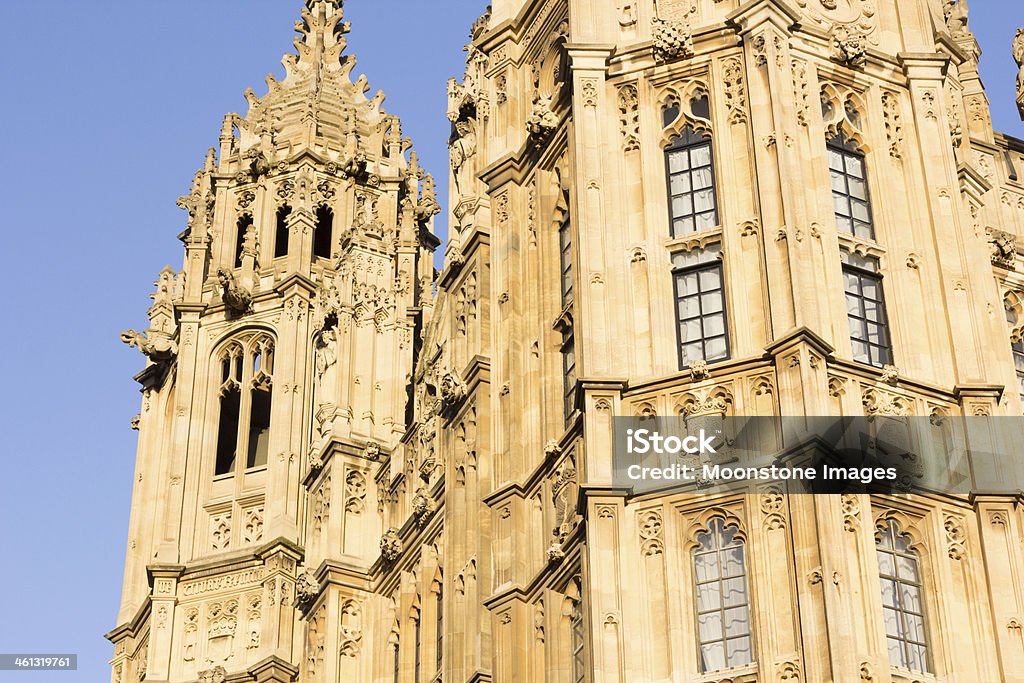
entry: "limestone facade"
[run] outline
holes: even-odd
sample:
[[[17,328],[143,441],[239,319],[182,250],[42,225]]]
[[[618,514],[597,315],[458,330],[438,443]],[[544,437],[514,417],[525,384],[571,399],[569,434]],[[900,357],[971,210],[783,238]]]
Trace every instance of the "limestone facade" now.
[[[613,415],[757,415],[1018,416],[1024,411],[1013,347],[1024,357],[1024,142],[993,132],[964,0],[497,0],[473,27],[465,75],[448,83],[451,161],[448,240],[434,274],[436,192],[395,119],[352,73],[340,0],[306,0],[285,80],[268,79],[266,96],[247,91],[248,114],[231,114],[181,206],[188,211],[184,268],[160,273],[148,330],[122,336],[146,355],[137,467],[122,606],[114,632],[113,682],[581,682],[979,682],[1024,681],[1024,493],[997,491],[956,496],[786,496],[771,486],[752,494],[635,496],[611,483]],[[708,585],[735,600],[708,611]],[[721,576],[709,570],[709,553],[731,569]]]

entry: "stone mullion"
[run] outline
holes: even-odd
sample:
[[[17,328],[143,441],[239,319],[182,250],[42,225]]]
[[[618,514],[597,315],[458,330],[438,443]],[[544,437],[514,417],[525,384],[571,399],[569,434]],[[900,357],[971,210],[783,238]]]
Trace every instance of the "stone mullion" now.
[[[584,550],[587,554],[585,569],[588,600],[584,602],[590,614],[590,658],[592,665],[594,683],[617,683],[624,680],[623,623],[622,607],[620,603],[621,587],[624,583],[620,565],[620,516],[623,510],[616,500],[589,499],[587,512],[588,524],[587,543]]]

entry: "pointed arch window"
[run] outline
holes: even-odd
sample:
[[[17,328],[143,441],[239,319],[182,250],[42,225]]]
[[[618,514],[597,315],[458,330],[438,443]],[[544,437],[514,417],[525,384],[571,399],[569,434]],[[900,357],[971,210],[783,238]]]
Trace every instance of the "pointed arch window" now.
[[[218,391],[219,408],[215,476],[233,475],[241,467],[247,470],[265,467],[268,461],[273,388],[274,342],[268,334],[257,334],[242,340],[231,341],[219,354],[220,384]]]
[[[274,250],[274,257],[277,258],[287,256],[289,248],[289,231],[288,220],[291,214],[291,208],[286,205],[279,207],[276,213],[276,220]]]
[[[685,368],[697,361],[717,362],[730,358],[730,348],[726,304],[724,274],[720,245],[714,244],[705,248],[672,255],[675,288],[680,367]]]
[[[237,222],[234,267],[238,268],[242,266],[243,253],[245,246],[245,239],[249,230],[254,224],[254,220],[252,214],[245,214],[240,216]]]
[[[710,138],[687,124],[679,136],[674,139],[665,151],[672,236],[676,237],[713,228],[718,225],[718,212],[712,142]]]
[[[314,258],[330,258],[332,254],[334,212],[328,206],[322,205],[316,209],[314,236],[313,254]]]
[[[843,233],[870,240],[875,238],[870,197],[868,189],[865,158],[853,142],[845,133],[841,132],[828,142],[827,147],[835,216],[838,230]]]
[[[927,637],[920,565],[917,552],[912,548],[912,539],[900,529],[899,523],[889,519],[876,533],[876,547],[882,596],[883,612],[890,663],[915,672],[926,673],[930,671],[928,641]]]
[[[706,673],[751,664],[754,660],[744,540],[740,537],[738,527],[726,524],[724,519],[716,517],[710,520],[707,529],[696,536],[697,545],[692,554],[696,593],[697,631],[701,672]]]

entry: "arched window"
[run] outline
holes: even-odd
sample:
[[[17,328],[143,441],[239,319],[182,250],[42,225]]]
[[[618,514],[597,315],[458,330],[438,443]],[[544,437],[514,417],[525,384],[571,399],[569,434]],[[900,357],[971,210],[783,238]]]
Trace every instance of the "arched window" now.
[[[316,258],[330,258],[332,254],[332,240],[334,213],[329,207],[321,205],[316,212],[316,221],[314,233],[314,247],[313,256]]]
[[[706,673],[753,663],[753,645],[744,543],[735,525],[727,525],[722,518],[713,518],[705,531],[696,535],[698,545],[693,552],[697,613],[697,631],[701,672]]]
[[[930,669],[919,560],[910,537],[903,533],[896,521],[890,520],[876,533],[876,547],[879,570],[884,619],[890,663],[916,672],[928,673]]]
[[[718,214],[712,144],[711,139],[699,132],[691,126],[686,126],[679,137],[674,138],[670,146],[665,150],[670,208],[671,235],[676,237],[713,228],[718,225]]]
[[[248,231],[254,224],[253,216],[249,214],[245,214],[239,217],[237,224],[237,230],[235,248],[235,260],[234,267],[241,268],[246,235]]]
[[[276,213],[276,220],[274,256],[276,258],[287,256],[289,245],[289,229],[288,222],[291,212],[291,208],[286,205],[279,207]]]
[[[436,654],[436,670],[440,673],[442,669],[443,659],[444,632],[443,601],[443,587],[439,584],[436,591],[435,618]]]
[[[264,467],[268,462],[272,395],[272,381],[274,358],[274,342],[268,334],[255,334],[228,344],[218,355],[220,369],[219,414],[215,471],[216,476],[235,474],[240,464],[238,454],[245,454],[244,469]]]

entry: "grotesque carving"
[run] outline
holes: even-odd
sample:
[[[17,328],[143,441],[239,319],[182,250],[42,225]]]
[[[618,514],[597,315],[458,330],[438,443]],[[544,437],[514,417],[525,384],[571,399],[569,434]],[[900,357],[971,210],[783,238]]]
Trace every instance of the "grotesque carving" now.
[[[435,508],[435,504],[428,491],[425,487],[419,487],[412,501],[412,510],[418,526],[423,526],[429,518],[430,514]]]
[[[177,345],[173,340],[155,335],[149,339],[143,334],[134,330],[129,330],[120,334],[120,339],[131,347],[137,348],[153,362],[157,363],[173,361],[177,354]]]
[[[534,103],[531,113],[526,122],[526,126],[534,142],[538,146],[543,144],[557,128],[559,119],[552,109],[553,105],[551,97],[540,95]]]
[[[557,542],[562,544],[575,527],[576,507],[578,488],[576,465],[571,457],[565,460],[556,472],[552,486],[552,494],[556,525],[552,532]]]
[[[396,529],[393,528],[388,530],[380,540],[380,546],[381,554],[385,561],[391,563],[398,559],[403,550],[403,545]]]
[[[296,593],[296,606],[300,609],[305,609],[312,605],[320,593],[320,586],[319,582],[311,571],[307,570],[297,578],[295,587]]]
[[[838,25],[831,32],[832,48],[832,59],[836,61],[847,65],[853,68],[860,68],[865,65],[867,57],[867,39],[865,35],[853,27]]]
[[[467,388],[460,378],[451,373],[446,373],[442,378],[440,382],[440,397],[442,410],[448,411],[456,407],[467,394]]]
[[[993,264],[1009,268],[1013,266],[1017,253],[1017,240],[1015,236],[1009,233],[992,228],[988,228],[987,231],[991,248],[991,260]]]
[[[249,310],[252,300],[252,293],[241,286],[237,281],[233,273],[225,269],[219,269],[217,275],[221,290],[222,298],[226,306],[235,313],[240,314],[247,312]]]
[[[219,666],[213,669],[201,672],[200,671],[198,679],[199,683],[224,683],[227,673],[223,666]]]

